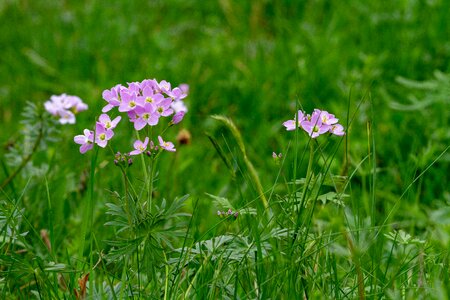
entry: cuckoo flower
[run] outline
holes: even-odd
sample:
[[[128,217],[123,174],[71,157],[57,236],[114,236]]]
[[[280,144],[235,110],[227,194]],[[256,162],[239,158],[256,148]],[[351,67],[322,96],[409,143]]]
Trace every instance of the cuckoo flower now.
[[[134,120],[131,122],[134,122],[134,126],[136,130],[140,130],[144,128],[147,124],[150,126],[154,126],[158,123],[159,119],[159,115],[153,111],[153,110],[152,106],[147,106],[147,109],[142,107],[137,107],[135,111],[134,112]],[[133,115],[133,113],[130,114]]]
[[[334,115],[329,113],[326,111],[321,111],[317,109],[315,109],[315,112],[319,113],[322,124],[331,125],[335,124],[339,121],[338,120]]]
[[[294,115],[294,119],[292,120],[285,121],[282,125],[286,127],[286,130],[291,131],[296,129],[297,127],[297,120],[295,116]],[[305,120],[305,116],[303,111],[299,110],[297,114],[298,120],[298,126],[301,126],[302,122]]]
[[[332,114],[326,111],[323,111],[315,108],[311,115],[305,115],[303,111],[298,111],[299,127],[306,131],[311,138],[315,138],[320,135],[328,132],[332,134],[341,136],[345,134],[343,126],[337,123],[339,120]],[[289,120],[284,122],[283,124],[288,131],[295,130],[297,126],[295,117],[294,120]]]
[[[55,95],[51,96],[50,100],[45,102],[44,106],[47,111],[54,116],[59,117],[58,121],[62,124],[74,124],[76,120],[75,118],[75,114],[88,108],[87,104],[84,103],[79,97],[63,94],[59,95]]]
[[[103,91],[102,95],[103,99],[107,101],[108,103],[104,108],[103,106],[102,112],[107,112],[111,110],[111,109],[120,105],[121,101],[120,91],[126,88],[119,84],[108,90]]]
[[[121,119],[121,116],[116,117],[114,120],[111,120],[109,116],[107,114],[103,114],[101,115],[100,115],[98,123],[102,124],[105,129],[110,130],[114,129],[117,125]]]
[[[342,125],[338,124],[333,124],[335,125],[332,125],[329,131],[331,133],[335,135],[341,136],[345,135],[344,128]]]
[[[137,98],[133,91],[123,91],[125,92],[121,93],[122,101],[119,106],[118,110],[120,111],[118,112],[126,112],[130,111],[135,110],[138,105]]]
[[[147,125],[152,127],[158,125],[161,117],[171,117],[170,122],[162,122],[169,127],[176,124],[183,120],[185,114],[188,110],[182,99],[187,96],[189,88],[188,84],[182,84],[177,87],[172,87],[170,83],[164,80],[159,82],[155,79],[146,79],[141,82],[131,82],[126,85],[119,84],[108,90],[103,90],[102,97],[108,103],[102,108],[102,113],[95,125],[93,143],[97,144],[101,147],[106,147],[109,141],[114,135],[113,131],[121,120],[121,115],[112,120],[110,116],[105,113],[115,108],[121,113],[126,113],[130,122],[134,124],[134,129],[139,130],[144,129]],[[81,102],[75,99],[70,100],[69,103],[56,99],[64,105],[58,105],[51,103],[46,104],[46,108],[54,114],[61,114],[61,122],[68,123],[74,123],[74,113],[85,108]],[[164,142],[160,136],[160,144],[159,148],[169,151],[175,151],[174,145],[170,142]],[[59,106],[71,108],[59,113]],[[141,144],[137,145],[133,153],[140,150],[136,148],[144,145],[144,142],[140,141]],[[150,150],[154,153],[156,148]],[[76,141],[81,142],[80,137]],[[165,132],[166,128],[160,131]],[[151,141],[146,142],[151,144]]]
[[[155,113],[159,116],[161,116],[166,117],[171,115],[172,113],[173,115],[173,109],[171,108],[172,100],[170,99],[165,99],[156,105],[155,109]]]
[[[78,135],[74,137],[74,142],[81,145],[80,148],[80,153],[84,154],[85,153],[89,150],[93,148],[93,140],[94,136],[93,132],[87,129],[84,129],[84,135]]]
[[[139,105],[144,106],[148,106],[149,104],[154,106],[155,105],[163,100],[164,100],[164,96],[160,93],[156,93],[152,87],[150,86],[145,86],[142,90],[142,96],[138,96],[138,101]]]
[[[182,112],[187,112],[188,110],[185,104],[182,100],[176,100],[171,103],[171,107],[175,113]]]
[[[74,113],[70,111],[66,110],[59,110],[58,113],[59,118],[60,116],[59,122],[62,124],[74,124],[76,120]]]
[[[315,110],[312,115],[307,117],[307,120],[303,121],[301,125],[303,129],[307,132],[310,137],[315,138],[322,134],[326,132],[330,129],[329,125],[323,123],[321,118],[320,117],[321,115],[319,110]]]
[[[109,130],[105,128],[102,124],[97,122],[96,124],[95,131],[95,143],[99,146],[103,148],[105,148],[109,140],[113,137],[114,133],[112,130]]]
[[[171,142],[167,142],[163,141],[162,137],[160,136],[158,136],[158,138],[159,144],[161,148],[167,151],[174,152],[177,150],[174,148],[174,144]]]
[[[131,151],[130,154],[131,155],[137,155],[143,153],[147,148],[147,146],[149,142],[149,138],[147,136],[144,141],[144,142],[137,140],[134,142],[134,146],[135,150]]]

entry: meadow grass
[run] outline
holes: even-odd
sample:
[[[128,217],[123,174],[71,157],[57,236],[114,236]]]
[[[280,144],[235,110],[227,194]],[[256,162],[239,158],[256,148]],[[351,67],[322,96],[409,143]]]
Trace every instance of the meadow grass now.
[[[448,189],[449,157],[450,42],[449,1],[408,1],[383,3],[375,1],[177,1],[29,1],[7,0],[0,3],[0,125],[0,187],[0,296],[5,299],[122,299],[126,298],[161,299],[448,299],[449,293],[450,194]],[[114,165],[110,150],[97,148],[82,156],[72,138],[93,124],[105,104],[101,92],[119,83],[140,81],[146,78],[166,79],[175,86],[186,82],[191,88],[186,102],[189,108],[183,122],[167,131],[167,139],[174,141],[183,127],[191,133],[190,144],[176,144],[177,153],[162,153],[156,162],[136,158],[126,172]],[[315,107],[335,113],[346,129],[346,136],[311,139],[301,131],[286,131],[282,124],[301,109],[310,113]],[[45,116],[43,104],[51,95],[63,93],[80,96],[90,107],[77,115],[77,124],[63,126]],[[129,151],[134,140],[133,126],[121,125],[114,138],[114,150]],[[217,211],[234,213],[218,216]],[[272,159],[272,152],[283,155]]]

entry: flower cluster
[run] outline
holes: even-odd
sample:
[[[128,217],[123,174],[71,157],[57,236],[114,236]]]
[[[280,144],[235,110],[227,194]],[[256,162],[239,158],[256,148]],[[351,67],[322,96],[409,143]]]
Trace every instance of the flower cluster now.
[[[234,212],[233,212],[231,208],[226,212],[224,211],[217,211],[217,215],[220,217],[226,217],[233,216],[234,219],[238,219],[237,218],[239,214],[239,212],[238,211]]]
[[[99,118],[95,126],[95,132],[87,129],[84,130],[84,135],[78,135],[74,137],[75,143],[80,144],[80,152],[83,153],[93,148],[94,143],[103,148],[107,145],[109,140],[114,136],[113,130],[123,117],[119,116],[112,120],[106,113],[115,108],[121,113],[125,113],[129,120],[138,132],[147,126],[156,126],[162,117],[167,117],[172,116],[169,126],[180,123],[181,122],[187,110],[183,100],[187,95],[189,87],[185,83],[172,89],[170,83],[164,80],[159,82],[154,79],[147,79],[140,82],[136,82],[128,83],[127,87],[119,84],[108,90],[103,91],[102,95],[107,104],[102,110],[103,114]],[[142,153],[147,153],[161,149],[172,152],[176,150],[173,143],[166,141],[160,136],[158,136],[159,147],[154,144],[147,136],[143,141],[137,139],[134,143],[134,150],[129,153],[131,155],[138,155]]]
[[[344,128],[341,124],[338,124],[338,119],[334,115],[324,111],[315,108],[311,115],[299,110],[297,114],[293,120],[284,121],[283,126],[285,126],[288,131],[295,130],[297,126],[301,128],[308,133],[311,138],[315,138],[322,134],[329,133],[340,136],[345,135]]]
[[[119,152],[117,152],[114,157],[114,161],[115,165],[118,165],[126,168],[127,167],[133,164],[130,154],[127,153],[123,154]]]
[[[44,103],[45,109],[52,115],[58,117],[61,124],[74,124],[76,120],[75,116],[78,112],[83,111],[88,109],[88,105],[83,102],[79,97],[63,94],[59,95],[53,95],[49,100]]]

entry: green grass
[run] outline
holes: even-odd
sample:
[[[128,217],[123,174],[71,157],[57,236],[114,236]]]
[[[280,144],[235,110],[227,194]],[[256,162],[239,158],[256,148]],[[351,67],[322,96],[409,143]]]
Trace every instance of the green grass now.
[[[79,289],[79,279],[89,272],[87,297],[117,299],[125,298],[206,299],[295,299],[400,298],[447,299],[449,292],[450,199],[449,182],[450,25],[448,1],[402,1],[382,3],[375,1],[178,1],[100,1],[76,2],[7,0],[0,3],[0,159],[0,232],[0,293],[2,298],[76,299],[74,289]],[[141,210],[144,200],[125,189],[123,175],[107,148],[81,156],[72,137],[92,125],[104,104],[101,93],[115,85],[147,78],[167,79],[174,85],[189,83],[190,92],[186,102],[190,110],[181,124],[168,130],[166,138],[173,141],[181,127],[189,130],[192,136],[190,145],[177,145],[177,153],[160,155],[152,199],[154,205],[151,217]],[[299,106],[308,112],[317,107],[334,113],[348,130],[345,138],[319,138],[317,146],[302,133],[286,132],[281,124],[292,117]],[[61,126],[41,117],[42,105],[53,93],[79,95],[90,107],[78,115],[76,125]],[[129,151],[135,136],[131,127],[121,123],[114,139],[114,151]],[[139,158],[127,171],[132,186],[139,191],[150,181]],[[140,221],[121,232],[105,223],[122,219]],[[235,221],[216,216],[218,211],[230,208],[241,213]],[[278,164],[271,158],[272,152],[284,154]],[[313,163],[309,169],[310,145],[314,145]],[[46,133],[33,151],[40,129]]]

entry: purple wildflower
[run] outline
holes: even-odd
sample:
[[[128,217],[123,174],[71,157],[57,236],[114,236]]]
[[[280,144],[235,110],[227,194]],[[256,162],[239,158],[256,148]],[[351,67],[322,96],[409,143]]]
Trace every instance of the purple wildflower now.
[[[102,114],[99,118],[99,123],[101,123],[105,129],[110,130],[114,129],[117,125],[121,119],[121,116],[116,117],[114,120],[111,120],[109,116],[106,114]]]
[[[99,146],[103,148],[105,148],[107,144],[108,140],[109,140],[113,137],[114,133],[112,130],[109,130],[104,127],[101,123],[97,122],[96,124],[95,133],[95,143]]]
[[[188,110],[185,104],[182,100],[176,100],[171,103],[171,107],[175,113],[182,112],[188,112]]]
[[[159,115],[160,116],[166,117],[172,114],[173,114],[173,109],[171,108],[172,100],[170,99],[165,99],[157,104],[155,108],[155,113]]]
[[[135,150],[131,151],[130,154],[131,155],[137,155],[142,153],[147,149],[148,141],[149,143],[149,139],[147,136],[144,141],[144,142],[137,140],[134,142],[134,146]]]
[[[60,117],[59,122],[62,124],[74,124],[76,120],[74,113],[70,111],[61,109],[61,110],[58,111],[58,116]]]
[[[140,130],[146,126],[147,124],[151,126],[154,126],[158,124],[159,119],[159,115],[154,112],[151,106],[146,107],[148,108],[139,107],[138,106],[134,112],[134,117],[132,121],[136,130]],[[133,115],[133,112],[128,115]]]
[[[114,107],[115,107],[119,106],[121,102],[121,98],[120,94],[121,90],[126,89],[120,83],[109,90],[107,90],[103,91],[102,95],[103,99],[107,101],[108,103],[102,110],[104,113],[109,111]]]
[[[302,122],[301,126],[308,134],[311,138],[315,138],[329,130],[331,126],[326,124],[322,123],[321,115],[321,111],[319,110],[315,110],[312,115],[313,116],[308,116],[306,121]]]
[[[338,136],[342,136],[345,135],[344,128],[342,125],[338,124],[333,124],[335,125],[332,125],[329,131],[331,133]]]
[[[160,136],[158,136],[158,138],[159,144],[161,148],[167,151],[174,152],[177,150],[174,148],[174,144],[171,142],[167,142],[163,141],[162,137]]]
[[[74,124],[76,120],[75,118],[75,114],[88,108],[87,104],[84,103],[79,97],[63,94],[59,95],[55,95],[51,96],[50,100],[45,102],[44,106],[47,111],[54,116],[59,117],[58,121],[62,124]]]
[[[298,124],[299,127],[305,119],[305,116],[303,111],[299,110],[297,114],[298,120],[299,120],[297,125],[297,119],[294,115],[294,119],[292,120],[285,121],[282,125],[286,127],[286,130],[291,131],[296,129]]]
[[[131,91],[123,91],[125,92],[121,93],[122,100],[118,108],[119,112],[126,112],[130,111],[135,110],[138,104],[137,101],[136,95]]]
[[[329,113],[326,111],[321,111],[317,109],[316,109],[320,115],[320,118],[322,123],[327,125],[331,125],[335,124],[339,121],[334,115]]]
[[[81,145],[80,148],[80,153],[84,154],[85,153],[89,150],[93,148],[93,141],[94,135],[92,131],[87,129],[84,129],[84,135],[78,135],[74,137],[74,142]]]

